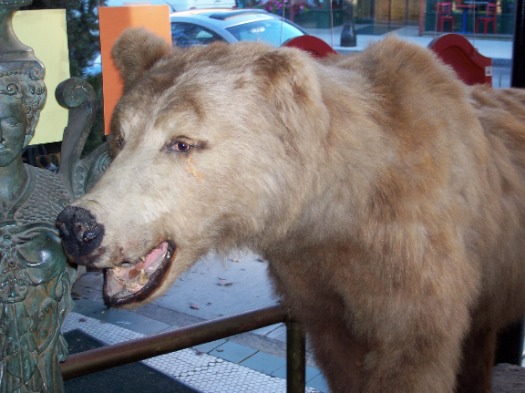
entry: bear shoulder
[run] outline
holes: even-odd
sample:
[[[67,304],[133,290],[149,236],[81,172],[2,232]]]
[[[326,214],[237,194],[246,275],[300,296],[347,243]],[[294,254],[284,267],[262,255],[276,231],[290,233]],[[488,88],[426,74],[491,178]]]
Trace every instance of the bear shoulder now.
[[[342,59],[338,62],[338,66],[355,70],[367,79],[377,89],[389,91],[396,91],[400,94],[413,94],[416,90],[420,94],[424,92],[462,99],[466,96],[465,86],[459,79],[452,68],[446,65],[429,49],[392,36],[390,36],[371,45],[359,54]]]

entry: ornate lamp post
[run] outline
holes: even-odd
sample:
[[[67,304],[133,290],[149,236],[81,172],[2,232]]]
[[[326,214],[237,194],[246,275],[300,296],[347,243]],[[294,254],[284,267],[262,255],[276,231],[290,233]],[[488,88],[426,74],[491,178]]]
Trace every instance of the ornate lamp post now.
[[[70,288],[75,272],[67,263],[54,223],[56,216],[71,198],[61,177],[49,171],[25,165],[20,155],[33,136],[40,111],[46,99],[46,89],[43,81],[44,67],[34,54],[32,49],[20,43],[12,29],[12,16],[19,7],[30,4],[32,0],[0,0],[0,392],[63,392],[63,384],[58,364],[67,354],[67,346],[60,332],[61,324],[72,305]]]

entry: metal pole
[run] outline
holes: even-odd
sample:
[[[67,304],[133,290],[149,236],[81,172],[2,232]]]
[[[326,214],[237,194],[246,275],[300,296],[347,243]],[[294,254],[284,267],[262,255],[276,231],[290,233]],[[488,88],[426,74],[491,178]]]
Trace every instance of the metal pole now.
[[[288,320],[288,314],[282,306],[274,306],[241,314],[231,317],[223,318],[167,332],[152,336],[87,351],[70,356],[61,366],[62,375],[65,380],[103,370],[109,368],[142,360],[230,336]]]
[[[516,0],[514,37],[513,44],[511,87],[525,88],[525,0]],[[517,365],[521,365],[523,353],[524,335],[524,323],[521,321],[505,329],[498,337],[498,347],[496,355],[496,363],[508,363]]]
[[[508,327],[501,332],[498,336],[497,350],[496,353],[495,364],[506,363],[521,366],[523,350],[523,343],[524,329],[523,322],[519,322]]]
[[[513,46],[512,68],[511,85],[513,87],[525,88],[525,0],[516,0],[515,19],[515,24]]]
[[[305,374],[306,370],[305,341],[305,337],[304,333],[296,321],[289,321],[287,324],[287,393],[304,393],[306,381]]]

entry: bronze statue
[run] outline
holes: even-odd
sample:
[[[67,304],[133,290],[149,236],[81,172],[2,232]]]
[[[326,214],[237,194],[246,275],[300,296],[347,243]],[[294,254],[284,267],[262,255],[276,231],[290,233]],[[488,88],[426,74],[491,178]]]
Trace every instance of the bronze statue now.
[[[0,302],[0,346],[1,352],[0,375],[0,392],[61,392],[63,388],[58,362],[66,356],[67,350],[59,329],[65,316],[72,306],[70,290],[75,271],[68,267],[54,223],[54,218],[71,198],[64,185],[61,177],[49,171],[24,164],[21,153],[32,138],[41,108],[45,99],[45,87],[41,79],[33,79],[30,73],[23,69],[0,73],[0,185],[0,199],[2,208],[0,212]]]
[[[90,85],[77,78],[67,79],[57,89],[57,100],[69,110],[69,122],[64,134],[61,164],[59,174],[24,164],[22,154],[32,137],[47,94],[43,79],[44,67],[33,54],[33,50],[20,42],[12,30],[12,15],[20,6],[30,4],[32,0],[0,0],[0,393],[64,392],[59,362],[67,357],[67,345],[60,331],[63,320],[72,307],[70,291],[76,272],[67,262],[55,224],[56,215],[75,197],[83,194],[98,178],[109,163],[107,148],[102,146],[86,158],[81,159],[82,148],[93,123],[95,102],[95,95]]]

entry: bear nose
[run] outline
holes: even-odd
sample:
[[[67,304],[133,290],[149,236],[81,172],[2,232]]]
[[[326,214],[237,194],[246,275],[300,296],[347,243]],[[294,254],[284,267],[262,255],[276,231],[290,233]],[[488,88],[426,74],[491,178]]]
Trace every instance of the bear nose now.
[[[84,259],[83,257],[87,256],[99,247],[102,241],[104,234],[104,226],[98,223],[90,211],[81,207],[73,206],[67,206],[58,216],[56,222],[60,235],[62,239],[64,248],[69,257],[75,262],[81,264]]]

